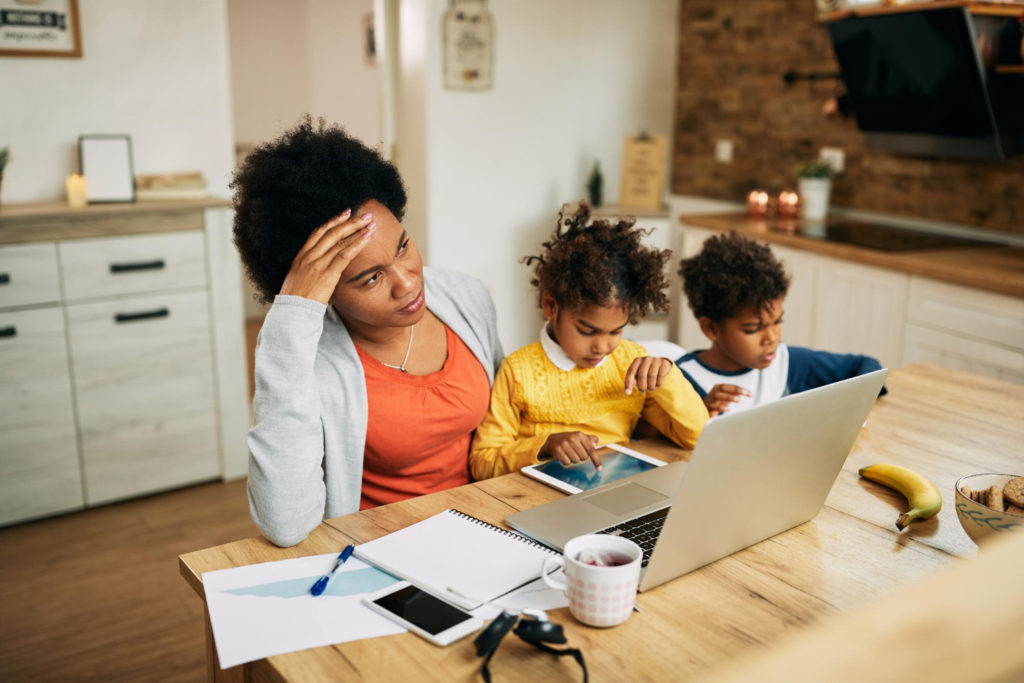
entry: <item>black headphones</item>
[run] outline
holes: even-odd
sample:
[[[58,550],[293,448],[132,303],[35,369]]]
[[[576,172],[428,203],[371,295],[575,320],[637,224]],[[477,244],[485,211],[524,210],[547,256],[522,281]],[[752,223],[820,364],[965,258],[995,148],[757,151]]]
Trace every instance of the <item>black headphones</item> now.
[[[482,677],[486,683],[490,683],[491,679],[488,664],[503,639],[511,629],[522,640],[541,650],[558,656],[571,655],[583,669],[583,682],[588,682],[588,674],[582,652],[576,648],[555,649],[545,643],[565,644],[567,640],[563,632],[562,626],[548,621],[545,612],[538,610],[527,609],[522,612],[522,618],[505,610],[489,624],[474,640],[478,656],[485,656],[481,670]]]

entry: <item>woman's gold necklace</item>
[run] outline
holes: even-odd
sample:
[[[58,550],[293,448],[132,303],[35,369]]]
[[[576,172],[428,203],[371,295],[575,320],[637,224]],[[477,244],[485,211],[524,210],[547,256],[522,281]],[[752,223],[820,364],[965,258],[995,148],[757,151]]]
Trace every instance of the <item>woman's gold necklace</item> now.
[[[378,361],[387,367],[400,370],[404,373],[408,373],[405,367],[409,357],[413,343],[415,324],[410,327],[410,336],[405,356],[400,366],[387,363],[383,361]]]

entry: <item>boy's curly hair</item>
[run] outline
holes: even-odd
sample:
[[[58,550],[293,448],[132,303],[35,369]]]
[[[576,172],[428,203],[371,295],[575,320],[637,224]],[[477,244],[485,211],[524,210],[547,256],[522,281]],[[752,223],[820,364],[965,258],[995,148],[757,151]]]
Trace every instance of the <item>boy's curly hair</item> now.
[[[390,210],[398,220],[402,220],[407,199],[403,183],[395,167],[358,140],[346,134],[342,128],[307,116],[296,127],[286,131],[276,139],[260,146],[247,156],[237,169],[231,184],[234,194],[234,242],[238,248],[247,273],[263,302],[269,302],[279,292],[293,260],[314,229],[351,207],[353,211],[370,200],[376,200]]]
[[[590,305],[605,306],[620,303],[627,309],[630,324],[635,324],[651,310],[666,312],[670,302],[665,291],[669,284],[663,270],[671,255],[671,250],[659,250],[644,246],[640,240],[648,231],[634,227],[635,219],[630,217],[614,223],[603,219],[590,222],[590,206],[581,201],[578,210],[567,215],[565,206],[560,212],[557,225],[551,239],[542,244],[544,251],[539,255],[524,257],[521,262],[535,267],[531,284],[538,288],[539,301],[545,292],[554,298],[561,309],[578,310]]]
[[[690,307],[697,318],[706,317],[716,323],[737,315],[746,308],[752,307],[762,312],[770,301],[785,297],[791,280],[781,264],[768,247],[733,232],[726,235],[716,235],[706,239],[699,254],[681,261],[679,272]]]

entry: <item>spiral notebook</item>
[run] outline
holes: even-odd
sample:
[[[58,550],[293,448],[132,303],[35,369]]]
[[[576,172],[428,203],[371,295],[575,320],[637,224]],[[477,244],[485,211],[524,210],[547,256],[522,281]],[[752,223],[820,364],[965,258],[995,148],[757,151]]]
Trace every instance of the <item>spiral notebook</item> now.
[[[542,564],[545,558],[557,552],[531,539],[488,523],[455,509],[448,509],[429,518],[377,539],[357,546],[354,552],[356,556],[447,601],[467,609],[473,609],[540,577]]]

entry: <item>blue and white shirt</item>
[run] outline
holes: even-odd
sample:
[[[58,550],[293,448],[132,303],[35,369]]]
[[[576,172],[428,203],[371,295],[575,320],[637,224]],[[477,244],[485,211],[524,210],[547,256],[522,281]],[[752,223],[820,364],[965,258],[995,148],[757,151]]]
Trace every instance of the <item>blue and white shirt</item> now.
[[[763,370],[745,369],[734,371],[721,371],[707,365],[698,358],[699,351],[693,351],[674,361],[703,400],[716,384],[733,384],[747,389],[752,396],[743,396],[730,407],[729,411],[737,411],[775,401],[785,396],[864,374],[881,368],[880,363],[872,357],[853,354],[839,354],[799,347],[789,347],[781,342],[777,348],[776,355],[769,366]],[[883,387],[880,396],[888,391]]]

